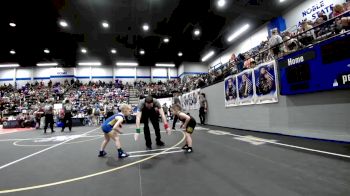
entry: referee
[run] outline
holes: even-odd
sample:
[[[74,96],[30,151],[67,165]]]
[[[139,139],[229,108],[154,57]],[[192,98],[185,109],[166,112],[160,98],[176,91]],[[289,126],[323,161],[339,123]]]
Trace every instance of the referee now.
[[[148,120],[150,119],[151,122],[155,131],[156,139],[156,144],[159,146],[164,146],[164,142],[161,141],[161,137],[159,125],[159,114],[160,114],[165,128],[167,132],[170,132],[170,130],[163,110],[158,100],[152,97],[153,96],[149,96],[142,100],[141,100],[138,106],[138,111],[136,117],[136,133],[139,134],[140,132],[140,123],[143,122],[144,124],[144,137],[146,142],[146,146],[147,150],[151,150],[152,148],[152,144],[149,127]]]

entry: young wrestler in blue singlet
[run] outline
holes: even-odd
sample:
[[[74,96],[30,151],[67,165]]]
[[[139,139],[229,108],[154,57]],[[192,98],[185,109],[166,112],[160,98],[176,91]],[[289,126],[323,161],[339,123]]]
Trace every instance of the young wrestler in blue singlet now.
[[[126,153],[122,150],[120,141],[119,136],[121,133],[122,124],[125,119],[125,116],[127,116],[131,114],[131,106],[126,104],[122,104],[120,107],[121,112],[110,117],[102,124],[101,128],[104,133],[105,138],[101,145],[101,148],[98,156],[101,157],[105,156],[107,154],[105,151],[106,146],[111,138],[114,141],[116,146],[118,150],[118,157],[121,158],[125,158],[129,156],[130,155]]]

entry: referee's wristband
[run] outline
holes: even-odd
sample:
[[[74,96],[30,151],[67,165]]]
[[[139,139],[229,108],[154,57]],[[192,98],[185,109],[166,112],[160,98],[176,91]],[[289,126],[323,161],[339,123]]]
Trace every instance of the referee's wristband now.
[[[136,128],[136,133],[140,133],[141,131],[141,129],[140,128]]]

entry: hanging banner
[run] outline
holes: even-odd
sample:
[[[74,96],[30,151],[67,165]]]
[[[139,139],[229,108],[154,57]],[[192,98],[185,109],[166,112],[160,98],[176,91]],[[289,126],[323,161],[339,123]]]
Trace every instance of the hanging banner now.
[[[275,60],[271,62],[265,63],[254,68],[255,86],[255,90],[256,88],[255,94],[256,104],[273,103],[278,102],[277,86],[278,86],[276,74],[276,65]]]
[[[190,93],[185,93],[187,94],[183,94],[182,98],[183,96],[183,106],[184,104],[183,109],[183,110],[188,111],[190,110],[191,101],[192,101],[190,98]]]
[[[241,105],[247,105],[254,104],[254,97],[255,91],[254,78],[253,73],[254,73],[252,69],[248,69],[250,70],[246,70],[237,75],[238,97],[238,104]]]
[[[193,110],[199,110],[200,106],[199,98],[200,94],[200,90],[202,89],[196,89],[193,93],[194,100],[193,103]]]
[[[225,107],[230,107],[237,106],[237,100],[238,102],[237,95],[237,83],[236,76],[230,76],[225,79],[224,87],[225,97]]]
[[[179,97],[180,99],[183,110],[187,111],[190,110],[195,110],[199,109],[199,99],[200,89],[197,89],[188,93],[186,93]]]

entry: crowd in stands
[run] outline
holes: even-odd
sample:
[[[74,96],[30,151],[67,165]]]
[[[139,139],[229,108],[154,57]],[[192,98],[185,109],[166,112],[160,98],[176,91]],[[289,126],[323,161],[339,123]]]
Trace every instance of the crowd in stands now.
[[[120,81],[106,83],[101,81],[97,82],[90,82],[86,84],[81,83],[79,80],[68,82],[68,79],[62,84],[58,82],[52,85],[51,79],[46,86],[43,82],[28,83],[17,90],[12,84],[0,86],[0,122],[8,120],[20,120],[26,125],[33,127],[35,119],[43,113],[46,105],[61,104],[64,100],[69,100],[73,107],[72,112],[74,117],[84,117],[89,116],[87,124],[98,124],[101,118],[109,112],[114,112],[118,109],[117,106],[122,103],[127,102],[129,94],[128,92],[129,84],[125,85]],[[57,118],[60,118],[59,110],[55,110]]]
[[[137,96],[141,97],[145,97],[147,95],[151,95],[158,98],[163,97],[167,97],[172,96],[173,92],[178,92],[181,87],[182,89],[182,85],[183,85],[179,79],[175,79],[173,80],[169,80],[166,82],[159,81],[157,82],[149,82],[149,83],[142,81],[136,81],[134,82],[134,86],[138,91],[138,92]]]

